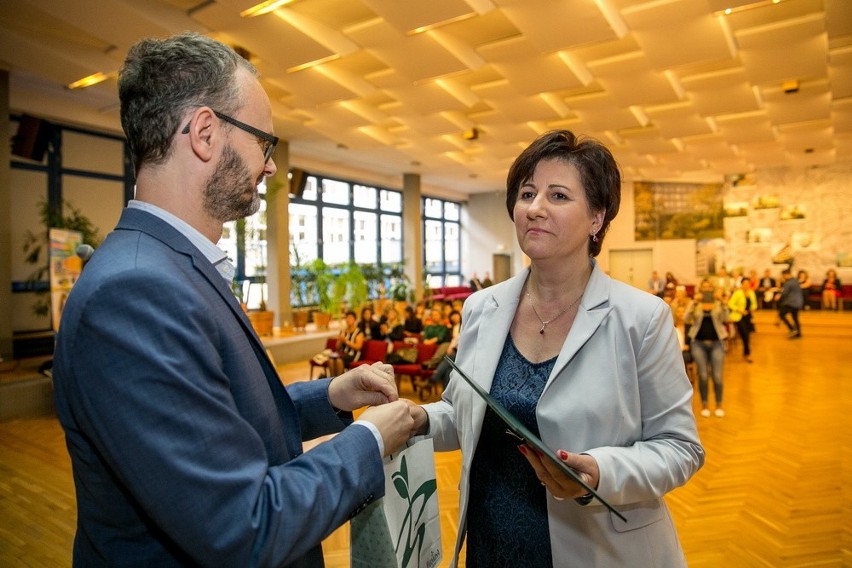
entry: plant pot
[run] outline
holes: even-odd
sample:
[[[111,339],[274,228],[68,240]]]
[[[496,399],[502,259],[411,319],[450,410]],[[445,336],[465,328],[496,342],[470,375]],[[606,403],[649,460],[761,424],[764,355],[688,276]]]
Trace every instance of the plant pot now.
[[[313,319],[314,317],[314,322],[319,329],[328,329],[330,322],[332,318],[331,314],[326,312],[318,311],[314,312]]]
[[[292,313],[293,321],[293,326],[295,330],[300,331],[305,331],[309,318],[309,312],[305,310],[297,310]]]
[[[247,315],[253,327],[260,337],[273,335],[274,312],[272,311],[250,310]]]

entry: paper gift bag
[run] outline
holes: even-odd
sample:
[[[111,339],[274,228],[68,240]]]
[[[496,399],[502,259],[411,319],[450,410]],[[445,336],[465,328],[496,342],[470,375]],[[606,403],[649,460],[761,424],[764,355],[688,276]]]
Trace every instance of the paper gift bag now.
[[[436,568],[442,557],[440,528],[432,438],[418,437],[408,441],[407,447],[385,460],[385,496],[368,506],[350,522],[351,567],[356,568]]]

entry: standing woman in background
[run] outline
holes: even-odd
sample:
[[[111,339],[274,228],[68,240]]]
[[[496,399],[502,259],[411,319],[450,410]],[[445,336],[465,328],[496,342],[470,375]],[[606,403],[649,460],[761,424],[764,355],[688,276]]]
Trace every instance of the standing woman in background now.
[[[724,341],[728,335],[724,324],[728,321],[728,308],[721,300],[723,290],[714,287],[710,279],[706,278],[700,283],[695,300],[685,316],[685,323],[688,327],[688,335],[691,341],[691,350],[698,372],[699,391],[702,405],[701,415],[708,418],[711,414],[708,406],[709,388],[709,376],[712,374],[716,407],[715,412],[716,417],[723,417],[725,413],[722,407],[723,401],[723,368],[725,352]]]
[[[745,279],[741,279],[739,287],[734,291],[728,303],[728,307],[730,311],[730,320],[736,324],[738,333],[743,345],[743,356],[747,363],[752,363],[750,344],[750,335],[754,330],[754,324],[752,318],[752,313],[757,307],[757,299],[756,295],[752,289],[750,280]]]
[[[625,524],[560,471],[558,466],[506,432],[506,427],[462,378],[450,379],[442,401],[422,407],[422,413],[415,412],[416,430],[432,436],[437,451],[461,450],[460,517],[453,566],[466,539],[468,567],[637,566],[685,566],[685,559],[663,495],[687,482],[705,461],[692,410],[693,393],[685,371],[668,305],[660,298],[609,278],[592,258],[600,253],[604,236],[620,205],[621,176],[611,152],[595,140],[579,138],[565,130],[546,133],[534,141],[514,162],[507,177],[507,207],[521,250],[530,258],[530,266],[514,277],[471,295],[464,304],[456,363],[558,454],[560,459],[629,519]]]

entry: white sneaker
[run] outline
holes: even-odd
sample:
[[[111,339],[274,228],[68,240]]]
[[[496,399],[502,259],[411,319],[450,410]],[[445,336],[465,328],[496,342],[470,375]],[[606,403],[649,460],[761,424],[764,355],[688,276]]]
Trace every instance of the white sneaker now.
[[[719,408],[715,409],[715,416],[720,418],[725,416],[725,412],[723,409]],[[708,414],[709,416],[709,412],[708,410]]]
[[[711,413],[709,409],[706,408],[701,411],[701,416],[706,417],[710,417],[711,415]]]

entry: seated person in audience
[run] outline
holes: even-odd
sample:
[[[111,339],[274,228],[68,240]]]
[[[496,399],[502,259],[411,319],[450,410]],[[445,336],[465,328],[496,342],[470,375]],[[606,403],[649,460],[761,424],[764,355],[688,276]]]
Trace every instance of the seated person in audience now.
[[[461,325],[461,313],[454,310],[449,314],[449,324],[446,328],[449,330],[448,341],[439,343],[435,353],[430,359],[420,365],[425,369],[434,369],[441,363],[445,355],[451,350],[454,343],[457,343]]]
[[[373,319],[373,310],[369,307],[364,307],[361,312],[361,318],[358,322],[358,329],[364,334],[364,340],[379,339],[379,323]]]
[[[826,277],[823,283],[822,294],[822,305],[823,309],[836,310],[838,309],[838,299],[842,293],[842,284],[836,274],[835,270],[829,269],[826,274]]]
[[[763,276],[759,281],[758,285],[755,291],[762,308],[770,308],[774,306],[776,293],[780,291],[778,287],[777,280],[771,276],[771,271],[766,269]]]
[[[384,306],[381,311],[382,312],[377,320],[379,324],[385,323],[387,321],[389,312],[395,310],[392,302],[387,302]]]
[[[433,307],[430,313],[429,319],[424,326],[423,331],[423,343],[442,343],[449,342],[450,338],[450,329],[443,320],[440,309]]]
[[[360,356],[364,341],[364,333],[359,329],[357,317],[354,311],[347,311],[345,318],[345,326],[341,331],[338,339],[337,356],[329,359],[329,369],[332,376],[337,376],[343,373],[351,362],[357,361]]]
[[[422,333],[423,329],[423,323],[421,318],[417,316],[414,308],[410,306],[405,306],[405,318],[403,324],[405,333],[409,335],[414,335]]]
[[[385,321],[379,324],[379,337],[376,339],[382,339],[390,342],[402,340],[404,337],[404,326],[401,320],[398,312],[394,309],[391,309],[386,312],[386,317]]]
[[[652,271],[651,277],[649,278],[648,285],[648,292],[659,297],[663,297],[664,294],[666,281],[660,277],[657,271]]]

